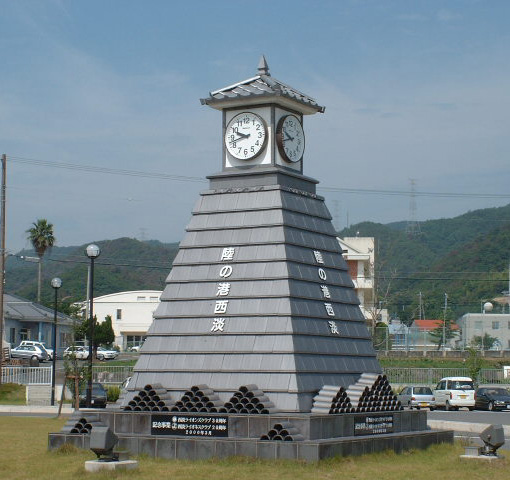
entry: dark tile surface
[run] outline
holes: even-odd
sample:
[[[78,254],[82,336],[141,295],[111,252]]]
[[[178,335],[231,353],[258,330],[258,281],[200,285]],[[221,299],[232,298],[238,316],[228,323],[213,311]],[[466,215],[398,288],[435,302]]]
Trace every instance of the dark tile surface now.
[[[196,459],[200,460],[204,459],[208,459],[216,456],[215,452],[215,448],[217,445],[215,441],[211,440],[195,440],[195,449]]]
[[[257,443],[254,441],[247,441],[239,440],[235,442],[236,448],[235,454],[238,456],[255,457],[257,456]]]
[[[121,433],[125,433],[129,434],[134,433],[133,428],[133,423],[134,417],[139,416],[135,414],[128,414],[114,413],[114,433],[118,434]]]
[[[145,437],[141,437],[138,441],[138,446],[139,454],[145,454],[154,457],[156,454],[156,438]]]
[[[236,441],[226,441],[218,440],[215,441],[216,445],[216,449],[215,456],[219,458],[225,458],[235,456],[236,452]]]
[[[134,415],[132,423],[133,433],[139,434],[150,435],[151,431],[151,421],[152,415]]]
[[[180,439],[176,440],[176,458],[181,459],[187,459],[192,460],[196,459],[196,440]]]
[[[248,428],[249,421],[249,416],[233,416],[229,418],[229,437],[240,438],[246,438],[250,435],[248,433],[249,427]]]
[[[176,459],[176,440],[172,439],[162,438],[158,438],[156,441],[156,456],[160,458],[171,459]]]
[[[258,441],[257,444],[257,458],[270,459],[276,459],[276,442],[272,441]]]

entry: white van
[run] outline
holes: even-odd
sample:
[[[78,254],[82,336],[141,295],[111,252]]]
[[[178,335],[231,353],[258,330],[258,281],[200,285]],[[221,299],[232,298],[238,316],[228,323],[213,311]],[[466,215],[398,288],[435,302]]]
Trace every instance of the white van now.
[[[440,380],[434,391],[435,402],[436,408],[445,408],[445,410],[457,410],[461,407],[465,407],[473,411],[475,405],[473,380],[468,377],[446,377]]]

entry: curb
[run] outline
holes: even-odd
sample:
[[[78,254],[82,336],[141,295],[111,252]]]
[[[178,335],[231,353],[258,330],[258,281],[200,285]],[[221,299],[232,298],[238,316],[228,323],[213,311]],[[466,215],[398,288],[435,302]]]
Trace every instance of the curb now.
[[[480,423],[476,423],[460,422],[452,421],[432,420],[428,419],[427,424],[432,430],[452,430],[456,432],[466,432],[480,434],[481,432],[492,424]],[[502,425],[503,427],[505,437],[510,437],[510,425]]]
[[[0,413],[25,413],[48,414],[53,414],[57,415],[59,407],[57,406],[37,406],[15,405],[0,405]],[[60,414],[71,414],[75,411],[73,407],[63,407]]]

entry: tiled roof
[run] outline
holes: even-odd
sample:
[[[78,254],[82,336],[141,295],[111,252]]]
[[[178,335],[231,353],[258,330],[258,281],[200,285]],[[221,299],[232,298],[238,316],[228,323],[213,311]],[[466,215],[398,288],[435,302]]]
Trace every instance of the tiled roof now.
[[[269,100],[275,101],[278,97],[290,100],[299,103],[308,111],[302,113],[309,113],[324,112],[325,107],[318,105],[316,100],[302,93],[271,76],[264,57],[262,57],[258,69],[260,74],[237,83],[212,92],[209,97],[205,99],[201,99],[201,103],[216,107],[217,104],[223,104],[230,101],[243,100],[251,100],[256,99],[261,101],[261,103],[265,103]]]
[[[8,294],[4,294],[4,317],[22,321],[53,322],[54,315],[54,311],[44,306],[23,298]],[[57,312],[57,318],[60,323],[71,323],[73,319],[59,312]]]
[[[420,320],[418,319],[413,322],[413,326],[417,327],[421,330],[430,331],[442,326],[444,321],[436,319],[426,319]],[[459,326],[452,322],[450,328],[453,330],[459,330]]]

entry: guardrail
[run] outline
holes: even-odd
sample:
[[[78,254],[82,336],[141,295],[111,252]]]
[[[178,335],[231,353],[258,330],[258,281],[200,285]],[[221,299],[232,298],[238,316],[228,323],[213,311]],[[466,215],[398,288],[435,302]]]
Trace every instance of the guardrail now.
[[[37,384],[51,384],[51,374],[52,368],[51,366],[45,367],[11,366],[7,365],[2,367],[2,383],[13,383],[26,385]]]

